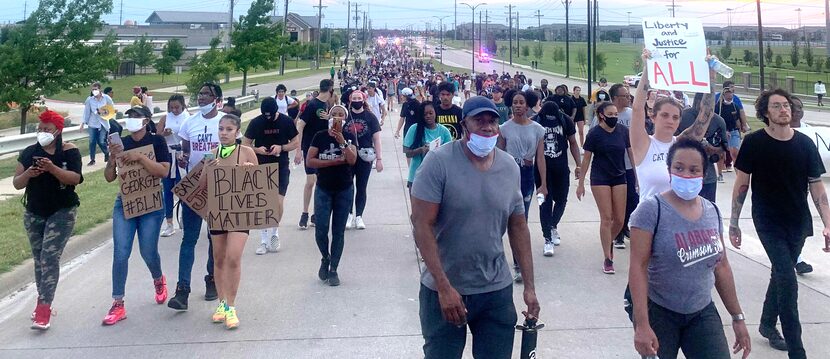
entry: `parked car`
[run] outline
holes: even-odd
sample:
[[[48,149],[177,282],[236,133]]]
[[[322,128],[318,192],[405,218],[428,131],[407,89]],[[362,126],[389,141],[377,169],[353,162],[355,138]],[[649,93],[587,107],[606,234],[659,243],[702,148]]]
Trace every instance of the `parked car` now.
[[[480,53],[478,57],[478,62],[483,63],[489,63],[491,59],[490,55],[486,53]]]
[[[642,72],[639,73],[635,75],[628,75],[624,76],[624,82],[631,86],[635,87],[639,85],[639,82],[642,76]]]

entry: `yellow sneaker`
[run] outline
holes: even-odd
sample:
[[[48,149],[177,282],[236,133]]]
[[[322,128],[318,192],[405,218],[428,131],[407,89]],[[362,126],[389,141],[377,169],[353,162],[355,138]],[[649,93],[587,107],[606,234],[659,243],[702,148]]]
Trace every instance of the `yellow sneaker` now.
[[[229,308],[225,313],[225,320],[226,328],[229,329],[236,329],[239,325],[239,320],[236,313],[235,307],[229,307]]]
[[[226,317],[225,304],[223,300],[222,302],[220,302],[213,315],[212,314],[212,319],[213,323],[221,323],[225,321]]]

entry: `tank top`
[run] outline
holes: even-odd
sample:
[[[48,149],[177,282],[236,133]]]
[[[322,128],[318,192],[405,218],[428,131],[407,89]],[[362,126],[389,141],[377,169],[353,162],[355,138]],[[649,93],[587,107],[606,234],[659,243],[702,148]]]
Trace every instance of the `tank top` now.
[[[181,143],[181,139],[178,137],[178,133],[182,124],[190,115],[187,111],[184,111],[177,116],[169,112],[168,112],[166,116],[165,127],[173,130],[173,134],[169,136],[165,136],[166,143],[169,146],[177,145]]]
[[[652,136],[649,136],[650,140],[649,147],[642,162],[636,167],[639,187],[640,203],[655,195],[670,189],[670,177],[667,162],[667,157],[669,149],[676,140],[673,136],[671,142],[665,143],[659,141]]]
[[[276,100],[278,107],[278,112],[287,116],[288,116],[288,107],[290,104],[287,95],[286,97],[282,99],[276,98]],[[291,104],[293,104],[293,101],[291,101]]]

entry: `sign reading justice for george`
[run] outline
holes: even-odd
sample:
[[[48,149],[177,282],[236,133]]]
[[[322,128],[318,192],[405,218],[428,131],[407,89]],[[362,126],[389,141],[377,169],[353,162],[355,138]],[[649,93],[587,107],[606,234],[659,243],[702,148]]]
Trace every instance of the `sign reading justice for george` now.
[[[129,219],[159,210],[163,209],[162,192],[161,179],[150,174],[142,165],[137,162],[126,162],[122,160],[123,157],[116,158],[118,170],[118,177],[120,181],[120,192],[122,200],[122,205],[125,218]],[[143,154],[155,162],[155,155],[152,144],[142,147],[123,152],[125,153],[136,152]]]
[[[209,167],[207,171],[208,195],[208,211],[206,219],[211,230],[231,231],[270,228],[278,226],[281,215],[279,203],[279,168],[277,163],[255,166],[221,166]]]
[[[697,19],[671,18],[646,18],[642,21],[645,46],[651,53],[652,57],[648,61],[649,84],[654,88],[677,91],[698,92],[706,93],[710,92],[709,69],[706,59],[707,54],[705,38],[702,23]]]

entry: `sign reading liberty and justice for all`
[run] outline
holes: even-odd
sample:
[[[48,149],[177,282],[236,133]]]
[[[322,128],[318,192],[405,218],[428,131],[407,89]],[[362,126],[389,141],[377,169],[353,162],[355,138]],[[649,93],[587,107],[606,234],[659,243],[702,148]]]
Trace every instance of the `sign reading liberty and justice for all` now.
[[[706,61],[706,43],[702,23],[697,19],[671,18],[646,18],[642,21],[645,46],[651,53],[652,57],[648,61],[649,84],[654,88],[677,91],[710,93],[709,67]]]

